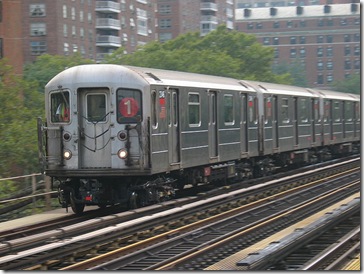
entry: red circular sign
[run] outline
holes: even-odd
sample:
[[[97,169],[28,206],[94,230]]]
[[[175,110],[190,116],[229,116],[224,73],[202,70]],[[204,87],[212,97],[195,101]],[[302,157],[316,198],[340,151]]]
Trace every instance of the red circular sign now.
[[[133,98],[128,97],[123,99],[119,102],[119,110],[122,116],[127,117],[134,117],[137,113],[139,109],[138,104],[138,102]]]

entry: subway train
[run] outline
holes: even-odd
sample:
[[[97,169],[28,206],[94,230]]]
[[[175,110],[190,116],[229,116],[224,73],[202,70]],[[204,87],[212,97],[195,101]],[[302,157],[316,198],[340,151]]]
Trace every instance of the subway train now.
[[[232,181],[265,176],[285,167],[314,163],[360,151],[360,96],[353,94],[207,75],[147,68],[106,64],[92,64],[72,67],[61,72],[48,82],[45,88],[45,102],[46,120],[38,119],[38,134],[39,156],[43,172],[52,178],[52,187],[58,189],[60,204],[67,209],[69,205],[76,214],[83,213],[85,205],[107,206],[121,204],[134,208],[164,201],[173,197],[177,191],[185,186],[211,183],[217,185]]]

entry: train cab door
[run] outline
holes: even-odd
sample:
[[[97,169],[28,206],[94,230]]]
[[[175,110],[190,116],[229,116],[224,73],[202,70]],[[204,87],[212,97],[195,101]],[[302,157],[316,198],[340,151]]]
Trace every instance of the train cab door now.
[[[278,119],[278,97],[273,95],[271,104],[272,106],[272,129],[273,147],[274,151],[277,152],[279,151],[279,133],[278,126],[279,128]]]
[[[273,132],[273,122],[272,118],[273,118],[272,110],[273,103],[272,105],[273,97],[269,96],[264,96],[264,119],[263,123],[264,133],[264,152],[269,153],[273,152],[274,143]]]
[[[109,105],[110,97],[109,89],[105,88],[86,88],[78,90],[79,132],[79,164],[80,168],[106,167],[107,168],[111,167],[110,117],[110,109]]]
[[[169,160],[170,164],[175,164],[180,162],[180,134],[179,111],[179,98],[177,89],[167,89],[167,98],[169,106],[168,108],[169,112],[168,118],[169,144]]]
[[[218,143],[217,116],[217,92],[215,91],[209,91],[208,95],[209,105],[209,114],[208,131],[209,141],[208,139],[209,145],[209,155],[210,159],[215,158],[218,156]]]

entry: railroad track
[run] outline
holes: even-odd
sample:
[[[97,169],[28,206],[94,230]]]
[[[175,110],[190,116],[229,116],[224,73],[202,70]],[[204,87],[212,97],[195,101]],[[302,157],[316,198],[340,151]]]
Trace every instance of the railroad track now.
[[[119,213],[125,216],[129,215],[134,220],[125,221],[118,226],[104,229],[104,243],[93,241],[89,241],[87,237],[91,238],[99,237],[94,233],[88,233],[75,237],[67,242],[64,238],[53,239],[53,243],[49,243],[42,247],[38,247],[38,252],[33,251],[33,255],[32,262],[35,262],[34,255],[41,264],[32,267],[26,257],[18,253],[11,258],[4,256],[0,262],[1,269],[40,269],[51,268],[55,264],[57,270],[62,261],[70,262],[81,259],[87,258],[91,253],[105,252],[114,248],[118,249],[119,245],[127,246],[134,245],[146,238],[164,233],[168,230],[191,223],[191,228],[193,223],[200,219],[213,218],[208,215],[220,214],[221,212],[228,211],[240,204],[245,204],[246,207],[257,207],[259,202],[251,203],[255,200],[261,200],[261,204],[266,203],[269,198],[262,199],[267,196],[271,196],[274,192],[278,194],[284,190],[301,185],[305,185],[314,179],[309,179],[307,175],[294,177],[290,183],[287,178],[284,180],[276,180],[242,190],[231,191],[230,194],[225,194],[220,197],[205,199],[199,202],[194,201],[195,205],[191,204],[187,204],[180,206],[171,208],[167,210],[160,205],[151,206],[157,212],[156,208],[163,209],[164,213],[158,216],[158,213],[146,216],[147,208],[140,209],[133,212],[129,212]],[[117,219],[117,213],[106,217],[102,222],[113,219]],[[70,253],[78,254],[78,257],[71,258],[66,255]],[[214,203],[214,209],[208,210],[207,203],[209,206]],[[189,216],[183,216],[183,211],[189,211]],[[135,214],[143,215],[144,217],[138,218]],[[68,247],[69,251],[64,250],[64,246]],[[149,228],[144,225],[148,222]],[[173,221],[170,214],[175,217]],[[313,175],[316,180],[318,175]],[[333,168],[329,169],[332,174]],[[321,170],[321,175],[325,171]],[[3,261],[7,257],[7,262]],[[324,177],[329,176],[325,173]],[[143,222],[144,227],[140,226]],[[118,231],[118,228],[124,232]],[[264,187],[265,191],[261,192]],[[89,223],[94,221],[88,220]],[[234,189],[233,185],[230,189]],[[310,175],[312,178],[312,171]],[[31,253],[29,249],[27,252]]]

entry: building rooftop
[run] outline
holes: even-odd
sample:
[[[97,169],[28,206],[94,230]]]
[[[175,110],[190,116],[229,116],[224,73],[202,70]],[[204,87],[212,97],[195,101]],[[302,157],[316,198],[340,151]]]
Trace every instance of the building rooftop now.
[[[336,4],[332,5],[323,5],[301,6],[273,7],[255,8],[248,8],[236,9],[235,18],[237,21],[244,20],[262,20],[285,19],[290,18],[297,19],[309,16],[310,17],[326,17],[339,16],[356,15],[360,15],[360,9],[359,4]]]

